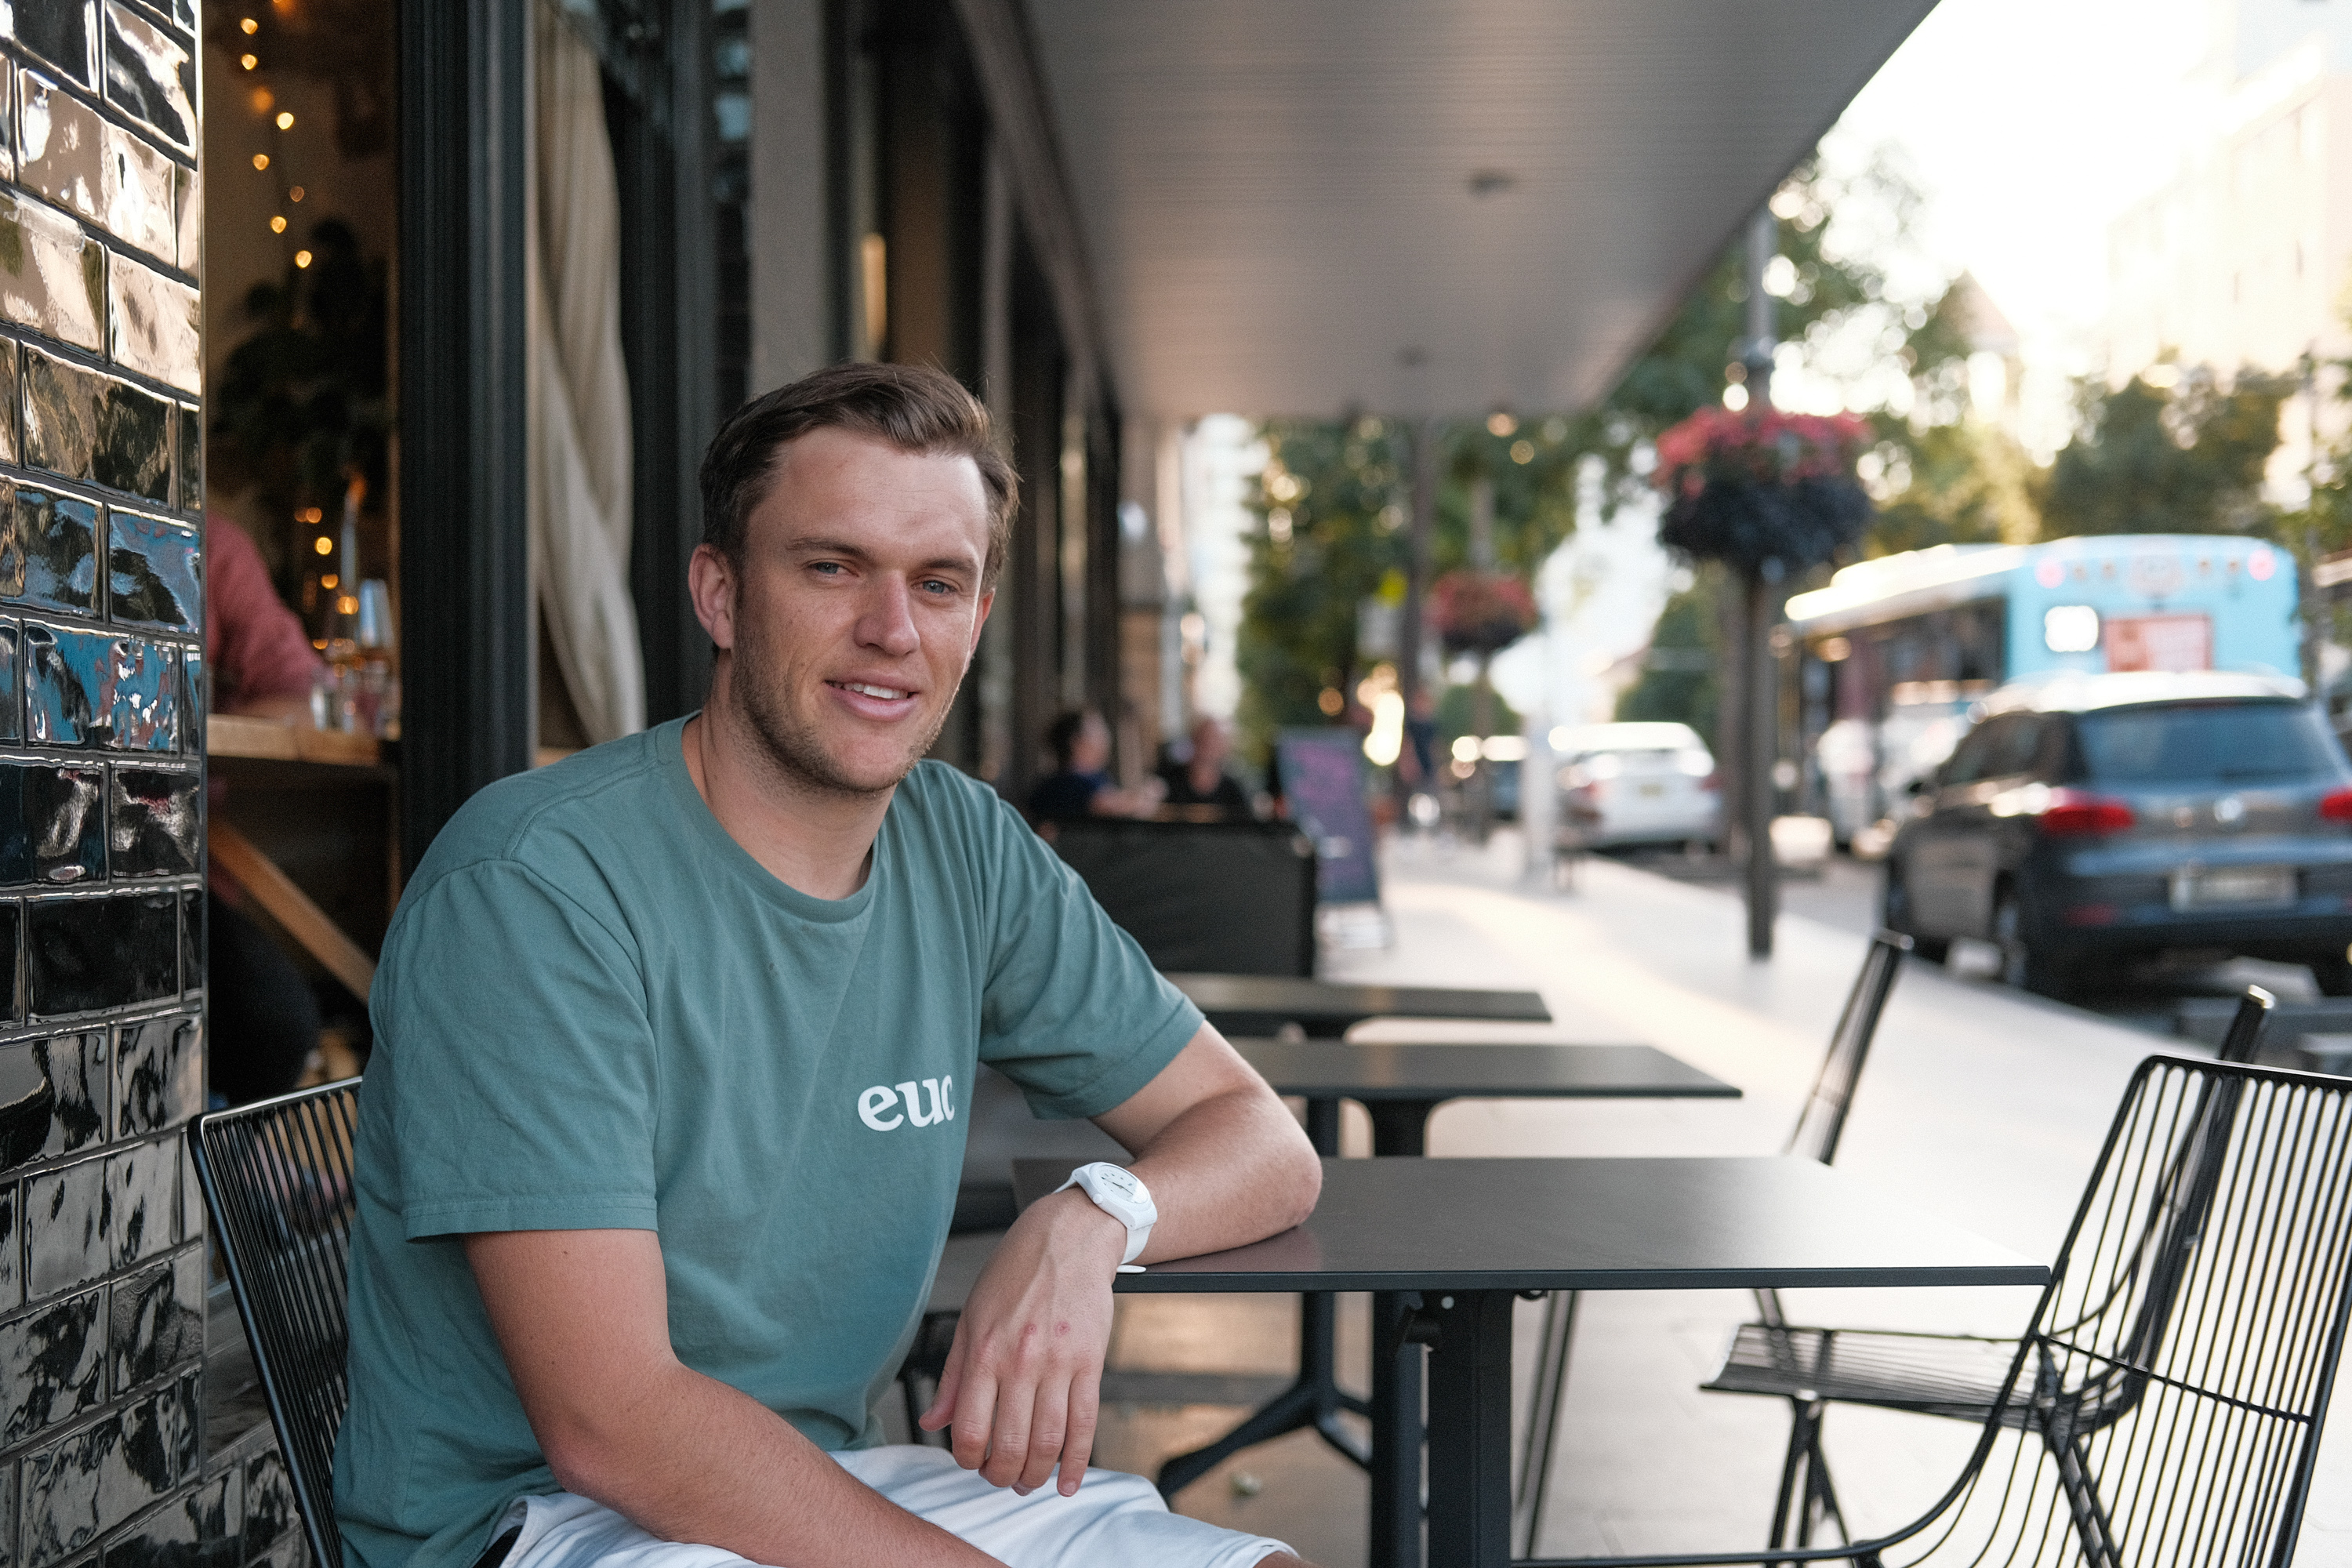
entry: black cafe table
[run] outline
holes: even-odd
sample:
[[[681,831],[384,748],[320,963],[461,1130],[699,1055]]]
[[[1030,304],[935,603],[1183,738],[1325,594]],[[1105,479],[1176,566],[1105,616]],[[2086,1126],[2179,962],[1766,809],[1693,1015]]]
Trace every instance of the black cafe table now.
[[[1158,1263],[1116,1279],[1116,1291],[1219,1293],[1370,1291],[1399,1297],[1401,1333],[1373,1352],[1395,1360],[1394,1409],[1418,1409],[1428,1346],[1428,1562],[1447,1568],[1501,1568],[1509,1562],[1511,1308],[1517,1291],[2042,1286],[2047,1268],[1883,1194],[1855,1176],[1801,1157],[1752,1158],[1325,1160],[1321,1200],[1304,1225],[1242,1248]],[[1420,1568],[1422,1517],[1419,1452],[1393,1446],[1373,1475],[1375,1508],[1370,1559],[1377,1568]],[[1025,1205],[1067,1175],[1064,1161],[1015,1161],[1016,1194]]]
[[[1172,972],[1165,977],[1185,994],[1220,1031],[1231,1036],[1263,1036],[1276,1033],[1284,1024],[1295,1024],[1309,1037],[1338,1038],[1351,1026],[1377,1017],[1543,1024],[1552,1016],[1536,992],[1339,984],[1297,977]]]
[[[1309,1139],[1323,1156],[1339,1154],[1339,1100],[1351,1098],[1365,1105],[1373,1123],[1375,1156],[1419,1156],[1424,1152],[1427,1120],[1438,1105],[1458,1099],[1590,1099],[1738,1098],[1741,1090],[1647,1045],[1357,1043],[1239,1039],[1235,1048],[1279,1093],[1306,1098]],[[1339,1420],[1342,1410],[1362,1415],[1391,1403],[1390,1363],[1376,1360],[1370,1405],[1340,1389],[1336,1376],[1336,1302],[1327,1292],[1302,1298],[1298,1373],[1294,1383],[1218,1440],[1165,1461],[1155,1479],[1170,1499],[1231,1454],[1304,1427],[1311,1427],[1344,1457],[1369,1469],[1382,1462],[1381,1441],[1370,1454]],[[1400,1419],[1386,1428],[1397,1444],[1418,1451],[1418,1437]],[[1385,1331],[1395,1316],[1394,1301],[1377,1303],[1375,1333]]]

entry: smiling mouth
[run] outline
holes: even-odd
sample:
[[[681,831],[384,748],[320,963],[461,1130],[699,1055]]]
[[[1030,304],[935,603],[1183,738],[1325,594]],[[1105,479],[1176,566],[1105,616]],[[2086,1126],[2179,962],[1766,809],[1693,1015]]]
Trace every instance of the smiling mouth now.
[[[912,691],[853,681],[838,681],[830,683],[843,690],[883,700],[900,700],[912,697]]]

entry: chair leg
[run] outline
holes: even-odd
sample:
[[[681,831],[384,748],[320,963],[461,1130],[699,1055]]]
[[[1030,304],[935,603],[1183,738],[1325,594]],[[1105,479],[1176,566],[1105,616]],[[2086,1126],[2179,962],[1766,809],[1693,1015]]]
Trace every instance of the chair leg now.
[[[1777,1552],[1788,1546],[1792,1510],[1801,1518],[1811,1488],[1801,1480],[1811,1446],[1813,1421],[1811,1402],[1792,1398],[1789,1401],[1791,1425],[1782,1469],[1776,1490],[1775,1510],[1767,1548]]]
[[[2081,1438],[2072,1438],[2052,1446],[2060,1479],[2087,1568],[2121,1568],[2123,1560],[2116,1541],[2113,1527],[2084,1456]]]
[[[1578,1302],[1576,1291],[1554,1291],[1547,1297],[1537,1365],[1530,1389],[1528,1422],[1522,1457],[1517,1501],[1526,1521],[1523,1551],[1527,1556],[1535,1556],[1543,1521]]]
[[[1811,1447],[1806,1469],[1807,1500],[1804,1531],[1799,1544],[1810,1546],[1814,1530],[1826,1521],[1836,1528],[1841,1543],[1852,1542],[1852,1533],[1843,1520],[1821,1443],[1825,1408],[1817,1407],[1813,1419]]]

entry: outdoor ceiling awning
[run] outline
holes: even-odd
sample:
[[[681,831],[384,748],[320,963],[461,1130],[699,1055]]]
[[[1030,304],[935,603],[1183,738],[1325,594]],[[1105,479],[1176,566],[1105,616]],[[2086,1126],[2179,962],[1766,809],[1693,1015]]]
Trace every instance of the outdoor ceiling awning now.
[[[1597,399],[1662,325],[1694,279],[1929,9],[1934,0],[1171,0],[1156,4],[1024,0],[1121,400],[1130,412],[1179,417],[1222,410],[1258,416],[1570,410]]]

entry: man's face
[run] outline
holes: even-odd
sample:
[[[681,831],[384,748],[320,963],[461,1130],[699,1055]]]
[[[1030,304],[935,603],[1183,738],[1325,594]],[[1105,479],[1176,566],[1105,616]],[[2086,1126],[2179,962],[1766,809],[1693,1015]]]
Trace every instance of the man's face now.
[[[798,783],[829,792],[866,795],[891,788],[922,758],[943,723],[992,599],[981,586],[989,534],[989,499],[976,465],[968,458],[918,455],[829,427],[803,436],[782,448],[764,496],[749,515],[740,562],[731,563],[706,545],[696,553],[697,614],[719,647],[731,656],[726,700],[745,718],[774,763]]]

